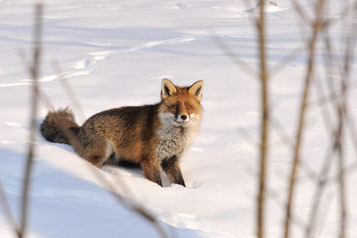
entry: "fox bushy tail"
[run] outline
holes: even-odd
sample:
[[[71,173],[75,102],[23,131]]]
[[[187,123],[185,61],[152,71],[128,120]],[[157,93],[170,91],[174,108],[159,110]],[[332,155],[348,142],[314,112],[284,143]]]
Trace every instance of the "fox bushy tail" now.
[[[51,142],[59,143],[68,144],[73,146],[73,137],[77,137],[78,132],[80,127],[76,122],[72,111],[68,107],[63,109],[55,110],[49,112],[44,120],[41,125],[40,128],[41,133],[45,139]]]
[[[68,107],[63,109],[55,110],[48,113],[45,119],[41,125],[40,128],[41,133],[45,139],[51,142],[60,143],[71,145],[76,152],[82,157],[86,159],[91,163],[96,164],[91,160],[92,153],[91,155],[91,150],[87,150],[81,143],[78,137],[78,132],[79,134],[80,127],[75,121],[74,116],[72,112]]]

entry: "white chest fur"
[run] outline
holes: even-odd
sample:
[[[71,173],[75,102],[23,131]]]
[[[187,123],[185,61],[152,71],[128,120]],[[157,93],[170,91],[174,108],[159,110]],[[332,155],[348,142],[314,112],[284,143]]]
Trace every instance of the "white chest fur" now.
[[[160,161],[164,159],[169,158],[175,155],[180,157],[184,151],[188,149],[192,143],[194,138],[197,134],[199,130],[200,124],[200,118],[198,117],[196,118],[192,118],[188,124],[184,126],[178,126],[171,122],[165,119],[162,120],[162,126],[158,132],[158,136],[160,137],[160,141],[159,145],[157,149],[157,156]]]

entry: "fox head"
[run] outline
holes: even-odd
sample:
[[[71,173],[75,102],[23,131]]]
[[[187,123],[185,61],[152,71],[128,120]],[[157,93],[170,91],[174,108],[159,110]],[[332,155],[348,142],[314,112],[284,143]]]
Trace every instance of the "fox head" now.
[[[196,82],[192,85],[188,87],[180,87],[176,86],[168,79],[164,78],[162,81],[161,94],[162,105],[161,110],[161,117],[166,121],[176,126],[182,126],[184,127],[189,125],[193,122],[199,122],[201,117],[202,109],[200,103],[202,98],[203,82],[202,80]]]

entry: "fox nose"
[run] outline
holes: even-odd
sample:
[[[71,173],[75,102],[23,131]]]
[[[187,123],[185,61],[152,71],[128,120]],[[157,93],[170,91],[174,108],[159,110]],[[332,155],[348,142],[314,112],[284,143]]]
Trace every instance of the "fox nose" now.
[[[185,115],[181,115],[181,119],[184,120],[188,119],[187,118],[187,116]]]

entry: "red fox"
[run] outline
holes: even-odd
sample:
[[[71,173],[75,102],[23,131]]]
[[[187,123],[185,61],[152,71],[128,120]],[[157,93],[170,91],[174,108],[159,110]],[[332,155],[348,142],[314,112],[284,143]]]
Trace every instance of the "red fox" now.
[[[151,105],[122,107],[108,110],[98,113],[86,120],[81,127],[75,121],[73,113],[67,108],[49,112],[40,127],[41,133],[47,141],[67,144],[71,145],[79,155],[94,165],[100,167],[104,164],[112,164],[122,160],[140,164],[146,178],[162,186],[160,174],[160,167],[165,172],[171,182],[185,186],[179,163],[181,157],[191,144],[199,131],[202,114],[202,108],[200,103],[202,98],[203,81],[198,81],[188,87],[176,87],[169,79],[163,78],[161,89],[161,102]]]

